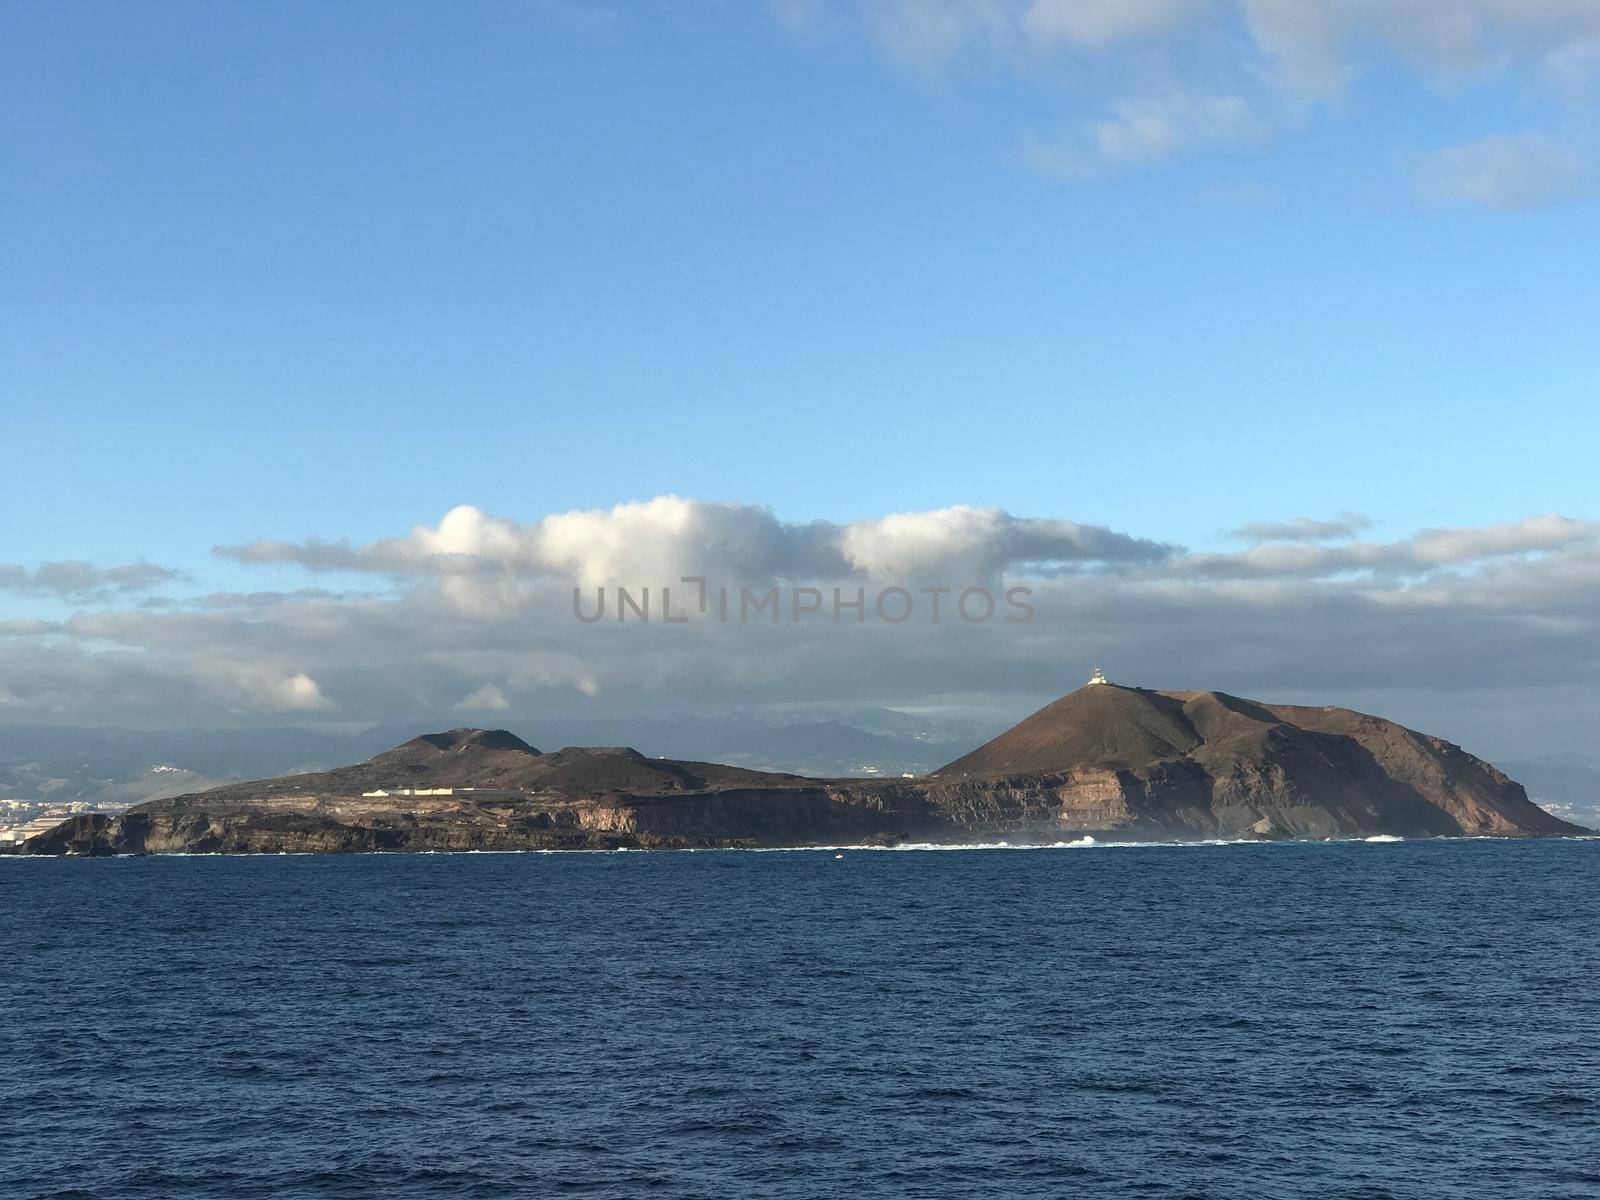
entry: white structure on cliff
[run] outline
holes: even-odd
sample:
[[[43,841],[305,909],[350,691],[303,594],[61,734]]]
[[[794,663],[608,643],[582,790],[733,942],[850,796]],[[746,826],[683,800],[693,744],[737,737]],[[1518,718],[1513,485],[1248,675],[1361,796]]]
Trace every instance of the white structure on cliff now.
[[[1111,681],[1105,676],[1101,668],[1097,666],[1094,670],[1093,675],[1086,686],[1099,685],[1109,685]]]
[[[447,797],[460,795],[487,798],[515,797],[519,798],[526,793],[522,790],[516,789],[470,786],[458,786],[454,787],[380,789],[361,792],[361,798],[416,797]]]

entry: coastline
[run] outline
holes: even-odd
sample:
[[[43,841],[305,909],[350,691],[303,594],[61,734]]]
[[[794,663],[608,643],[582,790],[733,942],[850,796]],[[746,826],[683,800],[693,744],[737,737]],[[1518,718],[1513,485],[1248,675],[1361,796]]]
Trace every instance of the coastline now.
[[[1138,839],[1087,838],[1053,842],[911,842],[893,845],[857,843],[805,844],[765,846],[632,846],[572,848],[420,849],[229,851],[159,851],[112,854],[30,854],[0,849],[0,859],[41,860],[225,859],[419,857],[510,856],[577,856],[762,854],[959,853],[1170,849],[1256,847],[1288,847],[1481,843],[1569,843],[1600,842],[1600,829],[1574,834],[1528,835],[1468,834],[1386,835],[1316,838],[1254,838]]]

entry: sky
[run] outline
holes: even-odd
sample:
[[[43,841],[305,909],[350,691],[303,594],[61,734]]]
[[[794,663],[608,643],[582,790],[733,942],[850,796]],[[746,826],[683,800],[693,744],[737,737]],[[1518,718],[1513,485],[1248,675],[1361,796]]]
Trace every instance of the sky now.
[[[988,0],[638,4],[7,4],[0,13],[0,724],[533,723],[552,711],[837,702],[1018,707],[1076,685],[1098,660],[1130,682],[1365,706],[1503,754],[1585,750],[1600,712],[1594,632],[1600,594],[1596,227],[1600,156],[1600,7],[1586,0]],[[694,572],[753,587],[1030,586],[1040,597],[1031,623],[615,627],[574,621],[571,587],[658,587]]]

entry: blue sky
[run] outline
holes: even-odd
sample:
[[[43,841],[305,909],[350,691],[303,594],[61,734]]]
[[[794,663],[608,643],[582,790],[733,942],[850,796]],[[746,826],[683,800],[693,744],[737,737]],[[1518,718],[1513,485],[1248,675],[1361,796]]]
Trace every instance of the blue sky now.
[[[202,590],[303,586],[297,567],[218,558],[211,547],[267,538],[391,538],[465,503],[518,522],[673,493],[840,524],[964,504],[1103,526],[1199,551],[1237,549],[1227,532],[1249,521],[1362,512],[1384,540],[1427,528],[1596,515],[1597,367],[1590,66],[1600,62],[1600,25],[1578,5],[1456,4],[1476,32],[1427,23],[1450,5],[1422,2],[1408,27],[1292,28],[1293,4],[1144,0],[1123,8],[996,2],[939,5],[193,4],[10,5],[0,17],[0,396],[8,449],[1,562],[162,563]],[[55,618],[80,606],[69,597],[0,595],[0,616]]]

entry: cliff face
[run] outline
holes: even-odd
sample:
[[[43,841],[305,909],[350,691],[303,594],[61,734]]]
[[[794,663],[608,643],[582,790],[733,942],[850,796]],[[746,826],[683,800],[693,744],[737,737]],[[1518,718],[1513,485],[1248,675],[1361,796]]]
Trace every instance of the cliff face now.
[[[23,845],[23,853],[110,853],[669,848],[997,841],[1045,843],[1087,836],[1139,839],[1353,837],[1377,834],[1547,836],[1584,833],[1530,803],[1519,784],[1454,745],[1348,709],[1266,706],[1215,692],[1158,692],[1097,684],[1065,696],[963,758],[918,781],[824,780],[645,757],[628,748],[570,748],[545,755],[503,731],[459,730],[418,738],[364,763],[332,771],[236,785],[139,806],[120,816],[77,817]],[[402,795],[447,787],[451,795]]]

